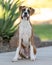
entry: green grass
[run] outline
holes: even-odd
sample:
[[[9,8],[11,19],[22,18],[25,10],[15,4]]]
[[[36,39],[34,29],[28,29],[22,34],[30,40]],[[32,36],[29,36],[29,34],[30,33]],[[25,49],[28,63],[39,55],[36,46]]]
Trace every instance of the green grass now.
[[[33,25],[33,28],[35,35],[39,36],[41,40],[52,40],[52,25],[50,24],[43,24],[41,25]]]

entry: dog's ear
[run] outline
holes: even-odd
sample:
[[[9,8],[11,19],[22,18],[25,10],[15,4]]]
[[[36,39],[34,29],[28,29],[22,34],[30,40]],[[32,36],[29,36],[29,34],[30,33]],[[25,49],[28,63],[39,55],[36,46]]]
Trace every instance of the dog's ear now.
[[[19,11],[23,10],[22,9],[22,6],[19,6]]]
[[[35,11],[33,8],[29,7],[30,13],[31,16]]]
[[[22,11],[23,8],[25,8],[25,6],[19,6],[19,11]]]

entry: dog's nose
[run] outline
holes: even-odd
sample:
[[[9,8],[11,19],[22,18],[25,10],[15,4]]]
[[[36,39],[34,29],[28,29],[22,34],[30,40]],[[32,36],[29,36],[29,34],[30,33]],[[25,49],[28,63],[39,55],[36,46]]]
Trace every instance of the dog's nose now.
[[[23,13],[26,15],[27,15],[27,12]]]
[[[24,15],[24,17],[27,17],[27,12],[25,12]]]

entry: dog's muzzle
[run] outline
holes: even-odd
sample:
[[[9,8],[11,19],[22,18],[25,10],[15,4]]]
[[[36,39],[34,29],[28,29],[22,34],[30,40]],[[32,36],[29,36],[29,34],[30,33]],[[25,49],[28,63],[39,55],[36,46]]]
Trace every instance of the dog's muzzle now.
[[[26,12],[24,12],[21,17],[23,19],[27,19],[28,21],[29,17],[29,14]]]
[[[28,16],[26,12],[24,13],[24,17],[27,17]]]

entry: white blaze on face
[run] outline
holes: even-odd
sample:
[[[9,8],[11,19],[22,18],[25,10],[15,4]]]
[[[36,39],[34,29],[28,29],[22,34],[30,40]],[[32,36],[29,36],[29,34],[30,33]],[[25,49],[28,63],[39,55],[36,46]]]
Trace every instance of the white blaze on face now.
[[[27,13],[27,17],[31,16],[30,15],[28,11],[28,9],[27,7],[23,13],[22,11],[22,17],[24,17],[25,13]]]

